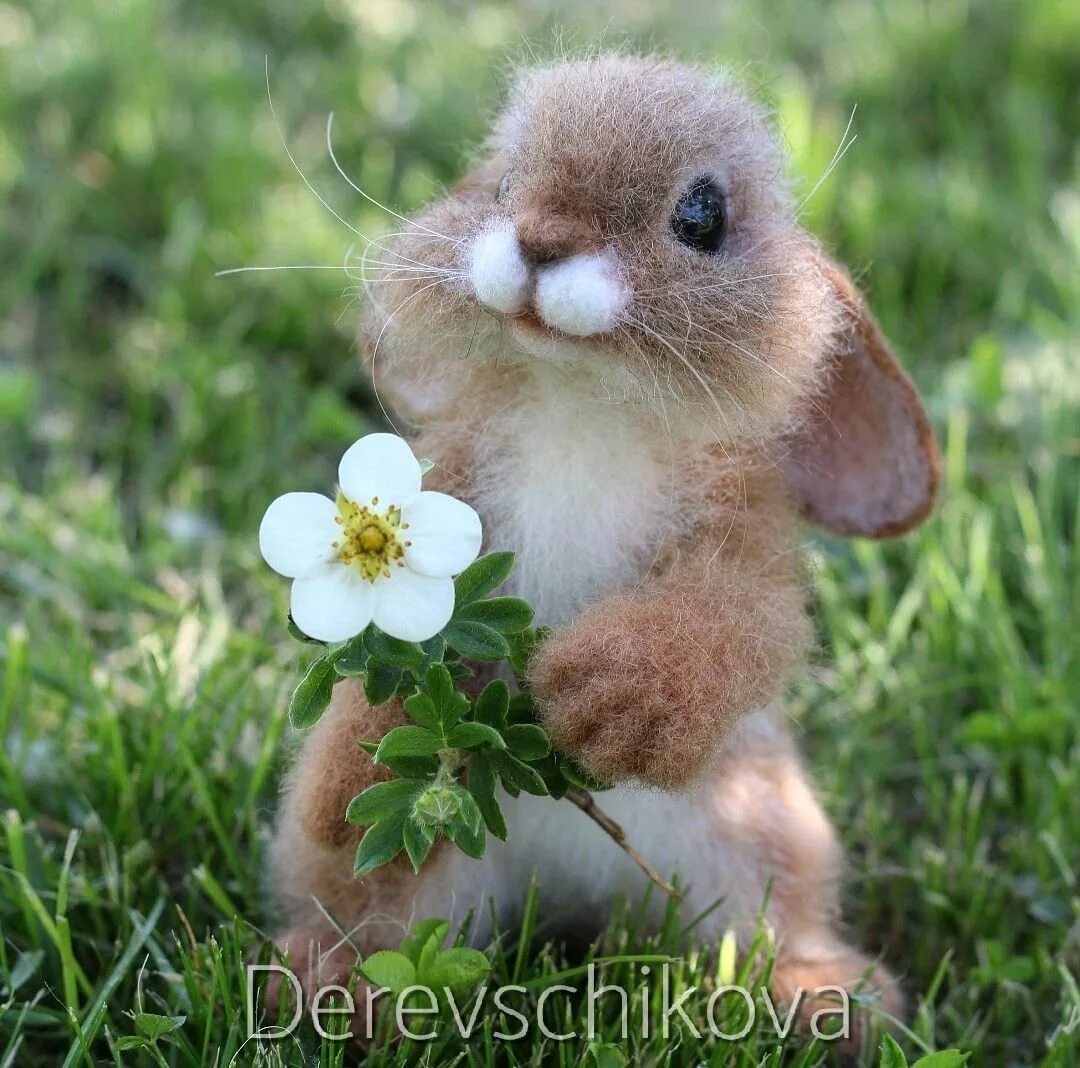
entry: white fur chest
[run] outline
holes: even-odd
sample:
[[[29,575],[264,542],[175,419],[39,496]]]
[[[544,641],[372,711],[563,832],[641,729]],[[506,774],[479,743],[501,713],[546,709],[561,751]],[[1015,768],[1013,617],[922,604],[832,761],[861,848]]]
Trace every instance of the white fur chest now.
[[[670,443],[633,405],[596,396],[596,384],[554,369],[538,374],[526,400],[487,423],[475,444],[477,496],[490,548],[514,550],[518,558],[508,591],[526,599],[535,607],[538,623],[557,624],[575,618],[592,599],[636,583],[649,571],[662,540],[676,520],[676,492]]]

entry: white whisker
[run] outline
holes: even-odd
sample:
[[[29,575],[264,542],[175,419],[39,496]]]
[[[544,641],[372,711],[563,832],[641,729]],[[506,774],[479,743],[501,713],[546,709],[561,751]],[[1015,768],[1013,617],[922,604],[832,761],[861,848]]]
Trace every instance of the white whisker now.
[[[250,272],[262,272],[304,270],[310,271],[321,270],[348,271],[347,265],[287,265],[249,266],[237,267],[216,271],[213,277],[222,277],[235,274]]]
[[[850,139],[845,142],[853,122],[857,106],[856,104],[852,109],[848,122],[841,137],[840,142],[824,172],[810,191],[797,205],[796,212],[800,212],[824,183],[857,138],[857,135],[852,135]]]
[[[335,112],[331,111],[328,115],[326,130],[326,144],[329,156],[335,168],[348,185],[352,188],[368,202],[391,215],[407,225],[423,231],[435,237],[443,240],[452,241],[448,236],[439,233],[424,225],[409,219],[401,215],[372,197],[354,182],[342,168],[335,154],[332,141],[332,126]]]
[[[306,186],[324,208],[336,219],[349,230],[357,236],[364,240],[368,238],[340,216],[318,192],[307,178],[297,163],[287,143],[272,100],[269,70],[269,55],[264,56],[265,78],[268,103],[272,119],[276,129],[281,145],[294,169]]]
[[[383,246],[376,240],[364,234],[346,220],[329,204],[308,179],[299,166],[289,147],[284,135],[283,129],[277,115],[272,96],[269,69],[269,55],[264,56],[264,67],[268,106],[281,145],[290,163],[304,184],[315,198],[332,216],[352,233],[365,242],[369,248],[372,245],[391,255],[397,256],[404,261],[423,267],[430,267],[430,265],[411,260],[403,255]]]

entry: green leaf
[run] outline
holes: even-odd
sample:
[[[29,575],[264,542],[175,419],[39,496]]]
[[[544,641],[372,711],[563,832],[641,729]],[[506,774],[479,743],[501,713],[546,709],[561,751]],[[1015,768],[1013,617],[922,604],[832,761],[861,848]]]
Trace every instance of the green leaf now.
[[[402,756],[386,757],[383,765],[399,777],[427,780],[437,772],[439,765],[437,758],[432,756],[418,757]],[[358,746],[373,759],[378,751],[379,743],[359,741]]]
[[[443,735],[464,715],[469,712],[469,699],[454,688],[454,680],[444,664],[433,664],[423,678],[424,695],[430,703],[432,707],[422,706],[421,713],[430,724],[431,729]]]
[[[510,660],[511,665],[516,674],[522,677],[527,674],[529,665],[538,643],[537,642],[536,631],[531,628],[526,628],[520,632],[508,635],[508,640],[511,647]]]
[[[510,648],[506,638],[495,630],[478,622],[453,620],[443,629],[443,635],[450,646],[463,656],[472,659],[482,661],[498,661],[508,658]]]
[[[439,760],[435,757],[416,757],[402,756],[386,759],[384,766],[395,774],[402,777],[432,779],[439,769]]]
[[[482,834],[484,823],[481,811],[473,795],[463,788],[459,787],[458,797],[460,806],[459,811],[459,818],[463,820],[470,831]]]
[[[526,723],[534,725],[537,721],[537,710],[531,695],[526,692],[516,692],[510,699],[507,714],[507,723],[512,724]]]
[[[433,932],[420,948],[416,965],[418,977],[426,972],[435,959],[443,940],[441,936],[437,936],[437,932]]]
[[[449,921],[439,918],[426,918],[415,923],[400,944],[399,948],[402,953],[406,954],[414,964],[418,964],[423,949],[434,935],[435,949],[442,945],[449,930]]]
[[[422,478],[436,466],[435,462],[427,458],[418,458],[418,463]]]
[[[455,620],[480,622],[504,634],[517,634],[528,628],[533,618],[533,609],[526,601],[512,597],[497,597],[470,603],[455,614]]]
[[[364,674],[367,670],[368,652],[364,644],[364,637],[361,633],[350,640],[334,654],[334,663],[339,675],[347,677],[356,677]]]
[[[455,611],[479,599],[503,583],[509,577],[514,565],[514,554],[510,552],[493,552],[480,557],[455,579]]]
[[[507,745],[500,733],[492,727],[480,722],[470,722],[459,724],[450,731],[447,737],[448,744],[455,748],[471,749],[483,746],[491,746],[497,749],[505,749]]]
[[[365,677],[364,684],[365,697],[373,708],[388,702],[395,695],[403,677],[403,670],[397,667],[372,660],[369,663],[369,669]]]
[[[295,729],[308,729],[319,720],[330,703],[334,684],[339,678],[331,654],[325,654],[313,662],[292,695],[289,707],[289,719]]]
[[[363,960],[359,967],[359,971],[366,979],[377,987],[389,989],[393,993],[397,994],[416,983],[416,969],[413,961],[402,952],[383,950],[372,954]]]
[[[878,1068],[908,1068],[908,1062],[902,1049],[891,1035],[885,1034],[882,1039],[879,1049],[880,1057]]]
[[[446,988],[458,990],[470,987],[487,977],[491,970],[491,964],[482,952],[466,947],[453,947],[437,954],[435,958],[422,974],[422,980],[426,986],[438,990]]]
[[[624,1068],[629,1063],[623,1052],[615,1045],[611,1043],[599,1043],[590,1047],[587,1057],[586,1068]]]
[[[444,665],[454,680],[459,680],[471,678],[476,674],[469,666],[459,661],[454,661],[446,662]]]
[[[546,731],[539,726],[530,724],[521,724],[508,726],[503,733],[503,738],[514,756],[523,761],[531,761],[543,759],[551,750],[551,743]]]
[[[552,753],[547,757],[530,765],[541,775],[548,789],[549,795],[558,801],[563,798],[571,785],[561,772],[554,753]]]
[[[446,648],[445,640],[440,635],[436,635],[431,638],[423,642],[419,643],[424,656],[424,668],[425,670],[434,664],[441,662],[445,654]]]
[[[543,778],[533,769],[507,752],[494,750],[490,752],[489,757],[494,768],[506,785],[536,796],[548,796],[548,790]]]
[[[468,773],[468,788],[482,814],[485,824],[490,832],[500,839],[506,841],[507,829],[501,808],[495,796],[496,778],[489,761],[482,752],[471,754]]]
[[[354,875],[358,876],[369,873],[393,859],[402,850],[405,819],[404,814],[398,814],[377,822],[368,828],[358,847],[354,863]]]
[[[125,1052],[138,1049],[143,1050],[147,1049],[147,1044],[145,1040],[138,1036],[129,1035],[120,1037],[114,1040],[113,1045],[117,1052]]]
[[[557,761],[560,772],[571,784],[593,792],[605,791],[611,788],[613,784],[596,779],[588,774],[574,761],[563,754],[558,754]]]
[[[135,1017],[136,1028],[144,1038],[151,1042],[155,1042],[166,1035],[180,1028],[186,1022],[186,1016],[171,1016],[140,1012]]]
[[[409,818],[405,825],[403,836],[404,845],[415,872],[419,874],[422,865],[432,846],[435,836],[435,830],[419,823],[415,820]]]
[[[406,699],[404,703],[405,710],[419,725],[433,732],[441,730],[441,723],[438,712],[431,698],[426,694],[417,692]]]
[[[442,739],[431,731],[421,726],[404,725],[394,728],[385,735],[379,745],[374,757],[376,762],[385,764],[390,759],[402,757],[422,757],[435,755],[442,747]]]
[[[455,696],[455,691],[452,679],[446,667],[441,664],[429,666],[423,677],[423,682],[427,692],[437,708],[452,704]]]
[[[467,855],[475,859],[483,858],[486,846],[486,835],[482,824],[478,827],[474,827],[467,824],[463,815],[459,820],[447,827],[445,834]]]
[[[967,1062],[969,1055],[956,1049],[950,1049],[932,1053],[922,1057],[913,1064],[912,1068],[960,1068]]]
[[[379,660],[397,667],[411,670],[417,673],[422,671],[425,658],[424,652],[418,644],[392,637],[372,625],[365,633],[365,644],[370,654]]]
[[[358,824],[370,824],[409,809],[418,793],[428,785],[424,779],[404,778],[374,784],[352,799],[348,806],[345,817],[348,822]]]
[[[474,716],[476,721],[487,725],[499,730],[505,725],[510,696],[508,684],[499,678],[489,683],[476,699],[474,707]]]
[[[325,646],[325,643],[306,634],[298,627],[290,612],[287,622],[287,628],[290,635],[302,642],[309,644]]]

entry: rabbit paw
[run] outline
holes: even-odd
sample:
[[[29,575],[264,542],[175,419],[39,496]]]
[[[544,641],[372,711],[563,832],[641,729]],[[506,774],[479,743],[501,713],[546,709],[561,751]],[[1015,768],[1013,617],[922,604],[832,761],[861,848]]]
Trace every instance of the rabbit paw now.
[[[691,700],[691,679],[673,679],[657,670],[664,660],[653,647],[645,657],[627,641],[615,640],[602,622],[582,623],[550,639],[535,657],[530,674],[531,689],[540,706],[542,720],[556,748],[574,757],[589,774],[602,781],[636,780],[667,789],[679,789],[693,782],[715,749],[717,720],[702,703]]]
[[[904,1016],[904,999],[897,981],[885,967],[856,950],[842,947],[833,955],[817,961],[780,957],[775,965],[771,983],[774,992],[785,1005],[798,1000],[798,1017],[804,1029],[812,1029],[816,1022],[823,1028],[839,1025],[833,1039],[848,1056],[856,1056],[885,1030],[891,1030]],[[839,992],[844,992],[847,996],[841,1001]],[[841,1012],[846,1003],[850,1008]]]

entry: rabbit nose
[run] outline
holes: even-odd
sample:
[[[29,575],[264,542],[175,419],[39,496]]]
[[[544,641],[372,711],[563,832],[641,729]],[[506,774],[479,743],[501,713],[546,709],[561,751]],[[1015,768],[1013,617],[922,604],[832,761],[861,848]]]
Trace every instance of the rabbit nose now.
[[[593,244],[582,221],[566,216],[555,215],[545,212],[531,211],[518,218],[516,225],[518,243],[525,261],[534,266],[542,266],[571,256],[589,249]]]

